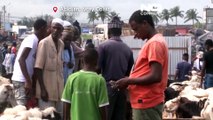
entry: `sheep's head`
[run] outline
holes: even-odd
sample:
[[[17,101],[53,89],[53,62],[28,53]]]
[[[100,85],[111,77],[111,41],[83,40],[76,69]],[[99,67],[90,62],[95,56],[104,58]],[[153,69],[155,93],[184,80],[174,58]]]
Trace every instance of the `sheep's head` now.
[[[180,97],[177,97],[173,99],[166,102],[164,106],[164,110],[167,112],[175,112],[175,111],[178,107],[180,99]]]
[[[2,103],[7,102],[7,101],[9,97],[9,96],[13,94],[13,85],[11,84],[3,84],[1,85],[0,86],[0,103]]]

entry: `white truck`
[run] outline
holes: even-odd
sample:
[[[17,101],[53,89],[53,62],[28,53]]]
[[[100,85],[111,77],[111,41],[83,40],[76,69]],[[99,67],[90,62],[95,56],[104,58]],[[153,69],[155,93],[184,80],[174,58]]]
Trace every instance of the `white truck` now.
[[[27,26],[19,25],[13,25],[12,28],[12,32],[15,32],[18,36],[19,37],[24,33],[27,31]]]
[[[93,32],[93,41],[96,47],[99,43],[100,43],[108,39],[108,24],[98,24],[95,28]],[[129,25],[124,23],[123,27],[122,28],[122,36],[121,34],[122,38],[124,36],[129,36],[134,35],[134,33],[130,26]]]

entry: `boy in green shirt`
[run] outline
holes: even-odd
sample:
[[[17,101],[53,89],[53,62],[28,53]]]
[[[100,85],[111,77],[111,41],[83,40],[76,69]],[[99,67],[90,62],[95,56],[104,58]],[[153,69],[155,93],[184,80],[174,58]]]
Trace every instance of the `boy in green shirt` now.
[[[106,84],[104,78],[100,75],[99,75],[95,72],[97,67],[98,54],[96,50],[94,49],[87,49],[83,54],[83,70],[81,70],[69,76],[62,95],[62,98],[64,110],[63,115],[64,113],[64,120],[107,120],[106,109],[108,108],[106,107],[109,103],[108,100]]]

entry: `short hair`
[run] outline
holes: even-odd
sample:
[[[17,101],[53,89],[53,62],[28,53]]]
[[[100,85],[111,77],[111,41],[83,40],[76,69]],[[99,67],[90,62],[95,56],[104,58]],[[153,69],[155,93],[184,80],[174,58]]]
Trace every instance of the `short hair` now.
[[[121,36],[122,32],[122,29],[120,28],[109,28],[108,30],[108,34],[109,34],[113,36]]]
[[[41,29],[42,27],[47,26],[47,22],[45,20],[41,19],[37,19],[34,24],[34,29],[37,30]]]
[[[205,45],[207,45],[211,47],[213,47],[213,41],[211,39],[207,39],[205,42]]]
[[[134,22],[141,24],[139,23],[143,23],[144,20],[148,22],[151,26],[152,27],[154,28],[155,24],[154,26],[154,22],[152,16],[147,12],[149,11],[142,10],[144,11],[138,10],[134,12],[131,16],[129,20],[129,23],[133,21],[136,21]]]
[[[93,66],[97,65],[98,55],[98,51],[97,53],[96,49],[92,48],[90,48],[86,49],[83,53],[83,55],[82,59],[84,63],[84,64],[91,65],[95,65]]]
[[[189,57],[189,54],[188,53],[184,53],[183,56],[184,57]]]

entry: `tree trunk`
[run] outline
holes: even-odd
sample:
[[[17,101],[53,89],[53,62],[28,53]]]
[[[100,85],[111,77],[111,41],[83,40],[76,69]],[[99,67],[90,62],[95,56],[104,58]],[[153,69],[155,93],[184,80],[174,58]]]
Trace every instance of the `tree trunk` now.
[[[194,19],[192,19],[192,24],[194,28]]]
[[[177,16],[176,18],[176,27],[177,25]]]

